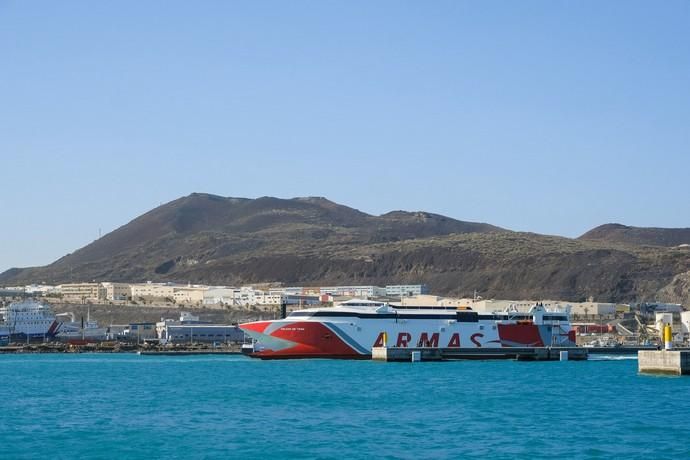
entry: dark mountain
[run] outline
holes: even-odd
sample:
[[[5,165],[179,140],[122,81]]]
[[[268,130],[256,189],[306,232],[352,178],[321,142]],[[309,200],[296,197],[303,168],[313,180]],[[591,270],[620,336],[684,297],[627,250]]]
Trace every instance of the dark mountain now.
[[[599,226],[591,230],[579,237],[580,240],[600,241],[612,243],[617,243],[637,245],[645,245],[671,247],[683,244],[690,244],[690,228],[671,228],[633,227],[612,223]]]
[[[486,224],[464,222],[431,213],[411,213],[400,211],[376,217],[319,197],[284,199],[265,197],[255,199],[231,198],[195,193],[156,208],[86,246],[45,267],[25,269],[12,269],[0,275],[0,282],[40,279],[58,281],[101,279],[122,280],[160,279],[188,273],[192,269],[215,266],[252,257],[283,255],[327,254],[336,249],[377,243],[472,232],[501,232],[506,230]]]
[[[432,213],[396,211],[379,216],[373,216],[322,198],[281,199],[266,197],[256,199],[226,198],[204,194],[193,194],[158,207],[94,242],[44,267],[10,270],[0,275],[0,284],[35,282],[57,283],[75,281],[170,281],[236,285],[260,282],[281,282],[288,285],[426,283],[438,294],[469,296],[476,288],[484,297],[505,298],[556,298],[578,300],[591,296],[602,301],[655,300],[690,301],[690,251],[680,248],[629,245],[594,239],[573,239],[507,231],[487,224],[464,222]]]

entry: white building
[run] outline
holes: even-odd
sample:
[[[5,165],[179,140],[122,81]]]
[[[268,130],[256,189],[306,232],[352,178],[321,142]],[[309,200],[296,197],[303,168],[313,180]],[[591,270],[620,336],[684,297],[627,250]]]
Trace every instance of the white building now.
[[[386,296],[386,289],[378,286],[332,286],[330,287],[322,287],[318,290],[321,295],[328,294],[335,296],[340,296],[361,297],[368,298]]]
[[[479,312],[490,312],[503,311],[507,309],[513,309],[520,312],[527,312],[538,303],[542,305],[549,310],[566,309],[570,304],[566,302],[555,300],[510,300],[488,299],[481,299],[477,300],[471,299],[460,299],[460,307],[467,307]]]
[[[231,287],[211,287],[204,292],[203,297],[203,305],[233,305],[235,299],[234,294],[236,289]]]
[[[59,289],[55,286],[47,285],[39,285],[33,284],[25,286],[24,291],[27,294],[37,296],[43,296],[52,294],[59,293]]]
[[[280,305],[286,297],[282,290],[278,289],[271,289],[267,291],[263,291],[263,296],[257,299],[259,304],[264,305]]]
[[[421,295],[407,296],[403,296],[399,302],[393,302],[393,304],[399,304],[403,306],[429,306],[452,307],[460,307],[467,302],[462,301],[464,299],[444,297],[426,294]]]
[[[655,315],[655,327],[659,332],[663,331],[663,328],[667,325],[673,326],[673,313],[657,312]]]
[[[690,311],[684,311],[680,313],[681,319],[681,330],[683,334],[685,334],[690,335]]]
[[[247,307],[256,305],[257,303],[256,296],[257,298],[256,291],[250,286],[242,286],[239,290],[235,290],[234,295],[234,299],[235,305],[243,306]],[[263,296],[262,291],[259,295]]]
[[[428,286],[424,284],[420,284],[416,285],[386,285],[384,295],[391,297],[395,297],[408,296],[428,294],[429,290]]]

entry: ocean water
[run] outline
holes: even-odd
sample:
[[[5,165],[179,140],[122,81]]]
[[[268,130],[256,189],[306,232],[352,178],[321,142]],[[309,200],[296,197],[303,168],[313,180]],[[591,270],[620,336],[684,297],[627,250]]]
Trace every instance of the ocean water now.
[[[690,378],[638,375],[636,359],[604,359],[582,362],[469,361],[436,363],[390,363],[326,360],[261,361],[239,356],[158,357],[130,355],[83,354],[79,355],[0,355],[0,459],[147,459],[304,458],[407,458],[527,458],[690,458]]]

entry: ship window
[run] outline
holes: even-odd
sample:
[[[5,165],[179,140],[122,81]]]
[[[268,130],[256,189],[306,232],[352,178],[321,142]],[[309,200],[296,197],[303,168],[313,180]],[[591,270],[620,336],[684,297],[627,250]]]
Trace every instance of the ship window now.
[[[544,315],[543,319],[547,321],[566,321],[567,319],[567,317],[566,316],[556,315]]]

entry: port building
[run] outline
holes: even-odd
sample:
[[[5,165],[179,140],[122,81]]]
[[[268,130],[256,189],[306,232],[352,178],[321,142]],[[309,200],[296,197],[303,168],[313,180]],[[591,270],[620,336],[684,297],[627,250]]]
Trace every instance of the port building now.
[[[170,343],[223,343],[234,342],[238,343],[244,341],[244,332],[236,325],[214,324],[206,322],[200,321],[198,317],[188,312],[181,312],[179,320],[165,319],[155,325],[156,336],[163,342]]]
[[[130,323],[123,333],[129,340],[133,340],[140,341],[157,338],[156,331],[155,323],[143,322],[136,323]]]

